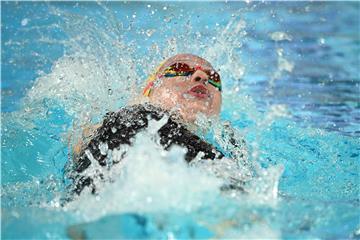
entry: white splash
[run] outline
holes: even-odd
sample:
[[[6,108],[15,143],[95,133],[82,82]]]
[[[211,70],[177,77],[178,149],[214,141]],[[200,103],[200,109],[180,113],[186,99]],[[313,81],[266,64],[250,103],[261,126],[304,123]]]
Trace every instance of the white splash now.
[[[99,187],[99,195],[96,197],[87,192],[83,192],[80,197],[67,205],[67,209],[78,210],[82,216],[87,219],[96,219],[104,215],[125,212],[151,212],[180,210],[189,212],[202,206],[212,197],[217,197],[219,193],[219,187],[222,181],[218,178],[196,168],[190,168],[184,159],[185,150],[180,147],[172,147],[169,152],[164,151],[160,146],[153,141],[154,133],[149,126],[149,131],[145,131],[137,135],[133,146],[129,148],[126,156],[120,164],[114,165],[112,169],[108,172],[102,172],[114,181],[113,183],[108,182],[98,183]],[[161,125],[161,121],[158,122],[154,121],[148,125],[154,126]]]
[[[280,32],[274,32],[269,34],[270,38],[275,41],[282,41],[286,40],[288,41],[292,41],[292,36],[291,36],[288,34],[284,32],[278,31]]]
[[[284,57],[284,50],[281,48],[277,48],[276,51],[278,57],[277,60],[277,68],[275,72],[272,75],[269,81],[269,85],[267,93],[269,95],[273,95],[274,93],[275,82],[276,80],[281,78],[284,72],[287,73],[291,73],[293,70],[295,66],[295,64]]]
[[[109,87],[114,92],[125,92],[123,83],[110,78],[114,73],[110,75],[104,71],[98,61],[90,58],[62,57],[54,64],[50,73],[39,78],[27,94],[26,102],[32,105],[36,102],[40,102],[44,99],[49,99],[56,100],[63,104],[66,112],[83,122],[87,122],[104,114],[104,110],[114,110],[124,103],[124,101],[128,96],[121,94],[109,94]],[[125,73],[130,70],[123,69]],[[119,66],[119,71],[123,67]]]
[[[29,19],[25,18],[23,20],[22,18],[21,25],[21,26],[25,26],[29,23]]]

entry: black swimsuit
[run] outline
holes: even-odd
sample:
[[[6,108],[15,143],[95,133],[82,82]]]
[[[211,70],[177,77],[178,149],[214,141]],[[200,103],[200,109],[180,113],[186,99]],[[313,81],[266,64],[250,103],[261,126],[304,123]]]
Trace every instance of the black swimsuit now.
[[[94,194],[96,189],[91,177],[87,176],[83,176],[80,174],[92,164],[89,158],[89,153],[86,153],[87,149],[91,153],[93,158],[98,161],[99,165],[105,167],[106,165],[107,154],[101,151],[101,144],[106,142],[109,150],[117,149],[124,144],[131,145],[131,140],[138,132],[147,127],[149,119],[160,120],[168,112],[148,104],[136,105],[122,108],[117,112],[111,112],[107,114],[103,122],[102,126],[98,128],[94,136],[89,142],[86,148],[81,151],[80,156],[73,163],[71,167],[69,176],[73,181],[72,192],[80,193],[85,186],[90,186]],[[166,149],[170,148],[174,143],[188,149],[184,159],[189,163],[202,151],[201,159],[220,159],[225,155],[212,145],[202,140],[184,127],[183,125],[177,122],[170,116],[166,124],[161,127],[158,131],[160,138],[160,144]]]

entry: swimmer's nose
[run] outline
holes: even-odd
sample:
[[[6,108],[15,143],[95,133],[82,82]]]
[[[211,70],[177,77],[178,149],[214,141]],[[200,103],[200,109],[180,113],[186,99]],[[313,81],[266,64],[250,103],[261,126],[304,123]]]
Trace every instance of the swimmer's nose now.
[[[208,75],[204,72],[201,70],[197,70],[193,75],[192,73],[191,80],[193,82],[202,82],[204,83],[208,81]]]

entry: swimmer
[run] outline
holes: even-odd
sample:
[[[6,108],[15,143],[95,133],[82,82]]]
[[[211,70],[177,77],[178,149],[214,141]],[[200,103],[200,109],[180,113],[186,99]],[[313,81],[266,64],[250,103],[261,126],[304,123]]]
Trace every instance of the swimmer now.
[[[73,181],[73,192],[80,194],[84,187],[89,186],[92,192],[96,193],[96,187],[91,177],[80,174],[92,164],[90,158],[96,160],[102,168],[106,166],[107,153],[101,150],[101,144],[106,142],[109,150],[118,149],[126,145],[131,145],[131,139],[139,132],[147,127],[150,119],[159,120],[165,115],[169,116],[167,123],[158,130],[162,147],[166,150],[175,144],[184,147],[187,151],[185,155],[185,161],[190,162],[201,152],[202,159],[215,160],[223,158],[224,154],[212,145],[206,142],[189,130],[195,123],[197,114],[202,114],[209,118],[218,117],[221,109],[222,98],[221,94],[222,89],[220,76],[210,63],[201,57],[190,54],[179,54],[165,60],[149,78],[143,91],[140,103],[125,107],[116,112],[108,113],[101,124],[95,130],[86,144],[77,145],[74,149],[75,157],[72,167],[72,173],[70,177]]]

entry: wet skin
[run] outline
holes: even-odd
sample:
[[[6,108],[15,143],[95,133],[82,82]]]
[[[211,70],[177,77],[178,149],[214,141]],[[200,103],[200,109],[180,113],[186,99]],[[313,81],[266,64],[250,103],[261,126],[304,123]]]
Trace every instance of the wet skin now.
[[[168,59],[160,68],[156,74],[158,80],[156,80],[152,91],[149,97],[150,104],[158,105],[167,110],[178,111],[184,120],[188,122],[194,122],[198,113],[201,113],[209,117],[217,116],[220,112],[222,99],[221,98],[221,92],[214,86],[208,83],[209,76],[206,72],[210,72],[214,70],[210,63],[204,59],[194,55],[188,54],[180,54]],[[165,77],[162,76],[164,69],[176,63],[185,63],[192,68],[200,68],[191,75],[187,76]]]

